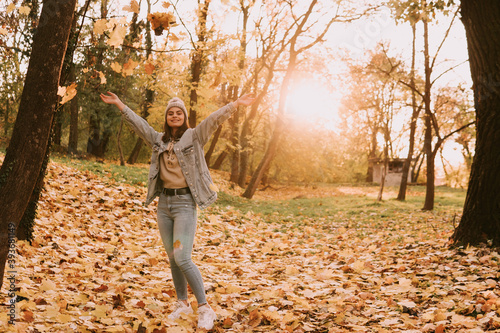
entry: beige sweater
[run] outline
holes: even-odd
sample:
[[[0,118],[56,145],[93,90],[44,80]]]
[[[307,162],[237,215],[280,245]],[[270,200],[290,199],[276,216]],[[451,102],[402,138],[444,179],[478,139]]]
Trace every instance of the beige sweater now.
[[[160,155],[160,177],[163,182],[163,188],[175,189],[188,187],[177,158],[173,150],[174,142],[170,142],[166,151]]]

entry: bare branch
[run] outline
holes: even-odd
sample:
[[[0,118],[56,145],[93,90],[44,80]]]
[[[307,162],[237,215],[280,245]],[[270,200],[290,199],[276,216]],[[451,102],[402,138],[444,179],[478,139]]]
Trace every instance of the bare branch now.
[[[435,78],[431,83],[431,86],[440,78],[445,74],[464,64],[468,62],[469,61],[468,59],[448,69]]]
[[[445,34],[433,58],[433,60],[430,66],[430,71],[432,72],[433,69],[437,58],[439,53],[448,37],[455,20],[458,15],[460,8],[458,8],[455,12],[448,28],[447,29]]]

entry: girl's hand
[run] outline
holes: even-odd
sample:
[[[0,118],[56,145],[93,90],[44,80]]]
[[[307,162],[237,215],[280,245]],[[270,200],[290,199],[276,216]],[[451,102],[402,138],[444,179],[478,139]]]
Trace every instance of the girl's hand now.
[[[233,104],[236,108],[241,105],[245,106],[249,106],[255,102],[256,98],[254,94],[246,94],[237,99]]]
[[[106,95],[101,93],[100,96],[104,103],[116,105],[120,110],[121,112],[125,106],[118,97],[117,95],[111,92],[108,92],[108,95]]]

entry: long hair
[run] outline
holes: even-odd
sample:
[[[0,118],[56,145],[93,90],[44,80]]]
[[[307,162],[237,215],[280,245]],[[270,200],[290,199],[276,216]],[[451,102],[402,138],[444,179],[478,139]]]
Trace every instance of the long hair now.
[[[162,137],[162,141],[166,143],[167,142],[171,139],[174,141],[176,141],[181,138],[181,137],[184,133],[189,127],[188,118],[184,115],[184,120],[183,124],[179,127],[174,136],[172,130],[172,128],[168,125],[167,120],[167,113],[165,113],[164,133]]]

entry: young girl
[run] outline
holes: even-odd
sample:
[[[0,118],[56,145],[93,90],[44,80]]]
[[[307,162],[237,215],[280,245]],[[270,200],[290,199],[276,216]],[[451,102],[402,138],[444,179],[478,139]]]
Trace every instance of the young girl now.
[[[190,286],[198,302],[198,328],[212,329],[216,314],[207,303],[202,277],[196,265],[192,262],[191,257],[197,222],[196,207],[205,208],[215,201],[217,196],[204,156],[203,147],[220,124],[231,116],[239,105],[248,106],[254,102],[254,97],[248,94],[214,112],[193,129],[189,128],[187,111],[181,99],[177,98],[171,99],[166,107],[165,116],[164,133],[157,132],[142,118],[125,105],[115,94],[108,91],[108,95],[100,94],[101,99],[106,103],[116,105],[131,128],[152,148],[151,162],[149,172],[146,205],[150,204],[155,197],[159,196],[157,212],[158,225],[163,243],[168,255],[174,284],[178,301],[175,309],[168,317],[175,320],[183,313],[189,314],[194,312],[187,301],[187,283]]]

